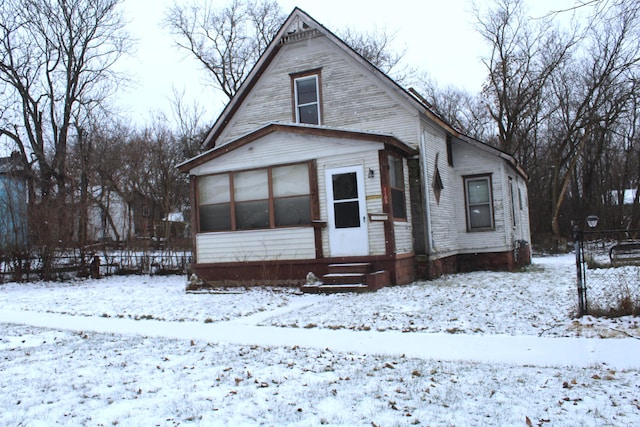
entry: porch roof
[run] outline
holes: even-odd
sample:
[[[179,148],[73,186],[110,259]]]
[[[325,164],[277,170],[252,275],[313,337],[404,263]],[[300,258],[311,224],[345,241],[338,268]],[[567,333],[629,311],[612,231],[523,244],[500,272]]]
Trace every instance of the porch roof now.
[[[177,165],[180,172],[187,173],[192,169],[238,148],[255,141],[271,133],[280,132],[297,134],[339,138],[375,142],[382,143],[397,150],[408,157],[413,156],[418,154],[417,150],[412,148],[391,134],[378,133],[366,131],[305,124],[270,122],[249,133],[239,137],[228,143],[208,150],[199,155]]]

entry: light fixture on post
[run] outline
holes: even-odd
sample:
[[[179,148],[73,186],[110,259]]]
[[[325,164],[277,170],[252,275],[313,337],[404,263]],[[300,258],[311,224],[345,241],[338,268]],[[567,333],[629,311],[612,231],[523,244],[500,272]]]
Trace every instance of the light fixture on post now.
[[[593,229],[596,227],[597,227],[599,221],[599,217],[595,215],[590,215],[586,217],[586,221],[589,228]]]
[[[369,178],[373,178],[375,173],[374,174],[374,170],[370,168],[369,168],[368,172],[368,176]]]

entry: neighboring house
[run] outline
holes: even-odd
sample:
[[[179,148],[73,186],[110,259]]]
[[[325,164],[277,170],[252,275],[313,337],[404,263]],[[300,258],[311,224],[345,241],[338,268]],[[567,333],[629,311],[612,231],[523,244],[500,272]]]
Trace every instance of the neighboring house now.
[[[444,273],[477,269],[510,269],[530,262],[530,237],[527,198],[527,176],[512,156],[465,136],[438,117],[417,93],[405,90],[299,8],[295,8],[233,99],[230,101],[204,140],[206,152],[179,165],[181,171],[190,175],[192,187],[192,224],[195,254],[192,271],[210,285],[253,284],[298,284],[311,272],[326,284],[365,283],[369,288],[408,283],[417,278],[433,278]]]
[[[94,187],[92,190],[92,199],[93,201],[88,210],[88,235],[87,237],[89,241],[113,242],[124,242],[129,240],[133,234],[133,226],[134,218],[132,209],[126,201],[116,192],[104,187]]]
[[[13,254],[26,250],[28,241],[28,226],[27,213],[28,209],[27,180],[25,170],[21,163],[19,154],[13,154],[9,157],[0,158],[0,254]]]

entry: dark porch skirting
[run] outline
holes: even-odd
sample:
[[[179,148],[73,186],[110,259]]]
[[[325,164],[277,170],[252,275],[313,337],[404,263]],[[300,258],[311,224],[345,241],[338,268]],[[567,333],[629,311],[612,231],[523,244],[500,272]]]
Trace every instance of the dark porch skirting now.
[[[525,242],[520,242],[518,246],[515,250],[500,252],[461,254],[454,255],[447,257],[429,261],[426,256],[416,256],[416,277],[420,279],[434,279],[445,274],[451,274],[465,272],[488,270],[493,271],[512,271],[530,264],[531,260],[530,246]]]
[[[372,271],[388,271],[391,282],[387,285],[400,285],[412,282],[415,277],[415,256],[411,254],[401,254],[394,256],[374,256],[342,257],[302,260],[252,261],[245,262],[194,264],[190,267],[190,272],[197,275],[204,282],[201,287],[206,288],[244,286],[300,286],[306,283],[307,273],[312,272],[316,277],[321,277],[329,271],[329,264],[354,263],[370,263]],[[187,290],[196,290],[192,287]]]

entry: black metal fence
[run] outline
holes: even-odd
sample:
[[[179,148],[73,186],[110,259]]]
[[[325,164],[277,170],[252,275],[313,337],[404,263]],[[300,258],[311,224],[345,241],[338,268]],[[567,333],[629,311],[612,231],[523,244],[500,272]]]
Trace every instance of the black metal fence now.
[[[575,233],[578,304],[578,316],[587,314],[616,317],[626,315],[640,315],[640,230],[626,230],[579,231]]]
[[[192,261],[192,252],[187,250],[144,250],[106,249],[101,251],[73,250],[59,250],[54,254],[47,269],[50,277],[54,279],[63,280],[72,277],[90,277],[131,274],[159,275],[174,274],[186,274]],[[45,260],[36,253],[7,255],[0,258],[0,281],[29,281],[42,279]]]

